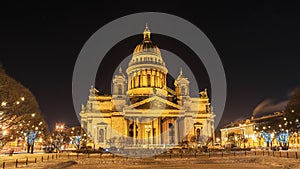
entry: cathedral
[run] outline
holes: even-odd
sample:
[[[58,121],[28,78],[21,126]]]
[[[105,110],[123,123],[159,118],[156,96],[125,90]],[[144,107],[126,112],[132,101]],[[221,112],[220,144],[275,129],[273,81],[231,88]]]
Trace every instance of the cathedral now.
[[[161,54],[160,50],[152,41],[150,37],[151,33],[147,25],[143,33],[143,40],[135,48],[126,70],[126,75],[120,68],[113,78],[112,95],[100,95],[98,90],[92,86],[88,98],[87,103],[82,105],[82,109],[80,113],[81,120],[81,124],[90,138],[95,148],[115,146],[118,147],[153,147],[157,148],[162,147],[178,145],[184,142],[187,143],[209,144],[213,143],[214,137],[214,119],[215,115],[212,111],[206,89],[200,92],[198,97],[190,97],[189,90],[189,80],[185,77],[183,72],[179,69],[179,76],[174,80],[175,90],[168,87],[166,80],[168,70]]]

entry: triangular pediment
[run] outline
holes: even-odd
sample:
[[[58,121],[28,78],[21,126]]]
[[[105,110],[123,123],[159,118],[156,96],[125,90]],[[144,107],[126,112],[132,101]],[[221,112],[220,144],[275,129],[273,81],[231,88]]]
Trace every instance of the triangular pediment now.
[[[129,109],[155,109],[159,110],[166,109],[172,109],[179,110],[181,109],[179,105],[169,101],[163,98],[157,96],[153,96],[153,97],[148,98],[133,104],[127,107]]]

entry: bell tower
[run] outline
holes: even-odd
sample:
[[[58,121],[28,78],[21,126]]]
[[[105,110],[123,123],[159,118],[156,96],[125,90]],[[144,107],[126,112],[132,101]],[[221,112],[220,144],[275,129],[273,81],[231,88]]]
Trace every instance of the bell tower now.
[[[118,72],[119,73],[115,75],[113,79],[113,91],[112,100],[115,106],[117,107],[124,106],[126,103],[126,91],[125,93],[127,81],[121,67],[120,67]]]
[[[190,98],[189,91],[189,82],[188,78],[184,77],[182,70],[182,68],[181,67],[179,75],[175,81],[175,83],[174,81],[176,95],[178,99],[178,104],[183,105],[187,100],[188,102]]]

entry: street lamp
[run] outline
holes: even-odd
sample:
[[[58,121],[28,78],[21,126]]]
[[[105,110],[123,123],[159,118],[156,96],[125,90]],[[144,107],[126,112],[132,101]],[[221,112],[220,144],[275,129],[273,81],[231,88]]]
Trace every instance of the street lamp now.
[[[245,135],[245,128],[243,124],[241,124],[239,125],[242,130],[243,138],[244,149],[246,147],[245,144],[246,144]]]
[[[3,132],[3,136],[7,135],[7,130],[4,130]]]
[[[2,107],[5,107],[7,104],[6,100],[5,102],[4,100],[1,104]]]
[[[151,125],[145,125],[145,128],[148,135],[148,148],[149,150],[150,137]]]
[[[61,147],[65,140],[64,139],[65,134],[63,130],[65,129],[64,123],[56,123],[56,127],[55,128],[56,134],[54,142],[55,144],[56,149],[59,151],[61,150]],[[53,135],[54,137],[54,132]]]

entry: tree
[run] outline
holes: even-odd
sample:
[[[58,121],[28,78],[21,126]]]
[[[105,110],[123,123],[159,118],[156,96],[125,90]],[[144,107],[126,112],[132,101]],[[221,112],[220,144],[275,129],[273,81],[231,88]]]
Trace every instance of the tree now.
[[[300,123],[300,87],[298,87],[294,92],[285,109],[282,116],[278,116],[277,118],[273,118],[267,122],[260,124],[263,126],[256,126],[260,128],[258,129],[264,129],[261,132],[264,137],[265,142],[269,144],[268,145],[272,146],[272,142],[276,139],[282,149],[288,149],[289,145],[289,141],[288,140],[290,135],[294,133],[299,131]],[[273,134],[273,138],[268,138],[269,134]]]
[[[31,131],[38,131],[39,138],[43,136],[44,140],[49,133],[47,124],[41,116],[39,106],[34,96],[28,89],[18,82],[6,74],[4,70],[0,64],[0,149],[8,142],[17,139],[26,140],[27,134]]]
[[[297,132],[299,129],[300,121],[299,123],[300,117],[300,85],[294,92],[286,107],[284,111],[284,118],[286,118],[284,124],[285,125],[288,127],[291,132]]]

